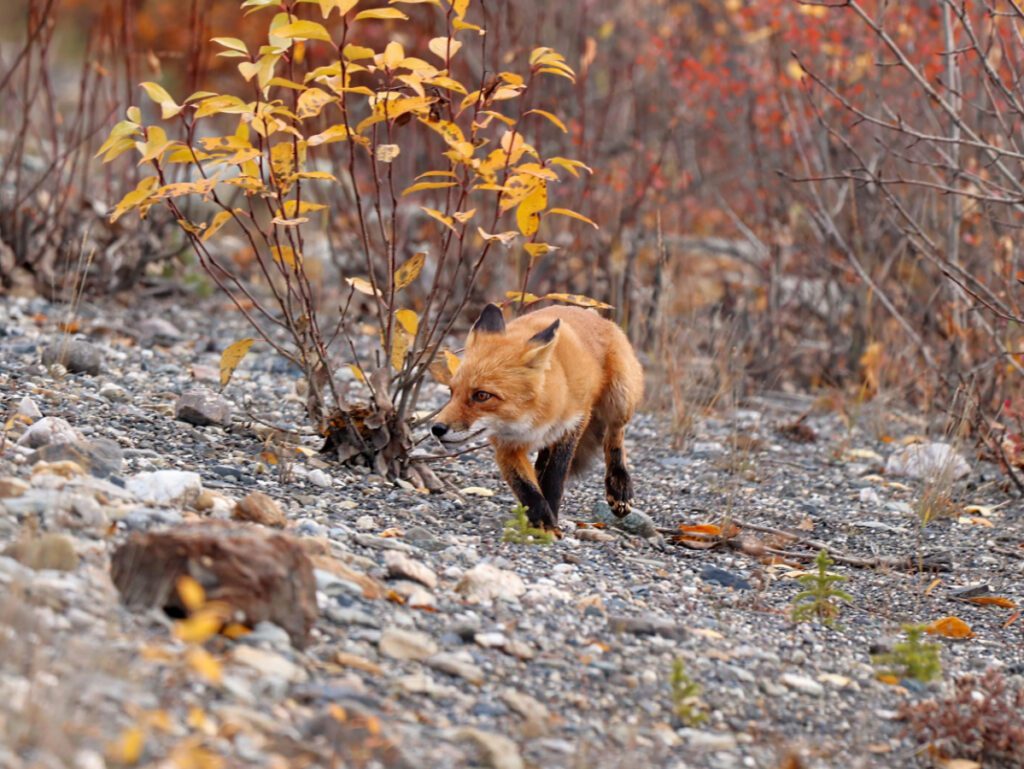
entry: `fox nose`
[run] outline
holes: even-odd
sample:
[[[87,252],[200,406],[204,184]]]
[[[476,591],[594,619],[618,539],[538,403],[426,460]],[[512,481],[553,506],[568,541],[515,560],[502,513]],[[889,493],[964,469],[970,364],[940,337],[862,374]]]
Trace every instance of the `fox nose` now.
[[[435,422],[431,428],[431,432],[435,437],[440,438],[444,436],[449,430],[448,425],[439,422]]]

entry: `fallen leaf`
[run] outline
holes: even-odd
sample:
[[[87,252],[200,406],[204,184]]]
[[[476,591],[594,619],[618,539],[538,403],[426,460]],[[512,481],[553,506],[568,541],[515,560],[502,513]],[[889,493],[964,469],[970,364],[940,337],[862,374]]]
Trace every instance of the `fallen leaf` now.
[[[492,490],[481,487],[471,486],[460,489],[461,493],[469,495],[488,497],[494,496],[495,492]]]
[[[925,627],[925,631],[932,634],[952,639],[966,639],[973,638],[974,634],[969,625],[962,620],[956,617],[949,616],[934,621]]]
[[[1010,599],[999,596],[978,596],[966,599],[969,602],[980,605],[990,605],[1005,608],[1016,608],[1016,603]]]

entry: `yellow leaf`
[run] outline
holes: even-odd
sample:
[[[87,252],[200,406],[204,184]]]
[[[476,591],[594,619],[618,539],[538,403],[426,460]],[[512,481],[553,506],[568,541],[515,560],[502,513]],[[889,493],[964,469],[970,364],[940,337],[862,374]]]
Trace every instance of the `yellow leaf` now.
[[[387,45],[382,55],[382,62],[385,68],[390,70],[398,67],[405,60],[405,54],[403,46],[399,42],[392,40]]]
[[[331,11],[337,9],[342,17],[345,15],[357,5],[360,0],[318,0],[322,15],[324,19],[328,18]]]
[[[401,325],[410,335],[415,336],[417,332],[419,323],[419,316],[413,310],[407,309],[401,309],[395,312],[396,319]]]
[[[574,177],[578,177],[580,168],[592,174],[593,169],[580,161],[562,157],[553,157],[548,159],[548,163],[561,167],[570,172]]]
[[[175,116],[181,112],[182,107],[177,104],[163,87],[154,82],[144,82],[140,84],[152,100],[160,106],[162,119],[166,120]]]
[[[555,214],[570,217],[586,223],[596,228],[599,228],[595,222],[583,215],[568,209],[558,208],[552,208],[546,214]]]
[[[532,260],[552,252],[559,250],[558,248],[549,244],[536,242],[537,243],[525,243],[523,247],[530,256]]]
[[[286,245],[284,246],[275,246],[271,247],[272,259],[280,264],[283,264],[290,268],[295,269],[298,262],[300,261],[292,247]]]
[[[348,127],[343,124],[338,124],[330,127],[322,132],[309,137],[306,142],[310,147],[334,142],[348,140],[349,132]]]
[[[146,736],[144,730],[138,726],[133,726],[124,730],[116,742],[109,745],[107,749],[108,755],[114,762],[127,765],[134,765],[140,760],[145,746]]]
[[[140,132],[139,125],[130,121],[125,120],[118,123],[112,128],[106,140],[94,156],[107,155],[103,162],[108,162],[126,150],[134,146],[134,139]]]
[[[974,634],[969,625],[965,622],[957,617],[949,616],[934,621],[925,627],[926,632],[952,639],[966,639],[973,638]]]
[[[183,575],[176,581],[176,589],[183,605],[189,612],[194,612],[201,608],[205,602],[205,592],[202,586],[192,577],[187,575]]]
[[[274,36],[286,39],[309,39],[318,40],[326,42],[333,42],[329,33],[325,27],[319,23],[307,20],[299,20],[276,28],[272,31]]]
[[[210,40],[232,51],[248,54],[248,50],[246,44],[241,40],[237,38],[225,37],[215,37]]]
[[[473,209],[463,212],[457,212],[453,213],[452,217],[457,221],[464,224],[470,220],[474,215],[477,209]]]
[[[211,654],[201,647],[195,647],[188,650],[186,658],[189,666],[208,682],[215,684],[221,683],[222,677],[222,669],[220,664]]]
[[[426,190],[449,188],[456,186],[456,182],[418,182],[404,189],[401,194],[403,196],[416,192]]]
[[[459,20],[463,19],[467,13],[470,0],[451,0],[452,8]]]
[[[543,116],[551,122],[564,133],[568,130],[562,121],[557,116],[550,112],[539,109],[531,109],[523,114],[537,114]]]
[[[547,184],[541,180],[523,200],[519,205],[516,212],[517,224],[523,235],[531,237],[538,231],[541,214],[547,205]]]
[[[804,76],[804,69],[797,60],[791,59],[786,65],[785,70],[788,76],[794,80],[801,81]]]
[[[452,218],[443,214],[441,211],[426,207],[421,207],[421,209],[429,216],[447,227],[457,234],[458,233],[454,226]]]
[[[607,304],[583,295],[564,293],[550,293],[541,298],[548,300],[557,301],[583,307],[591,307],[601,309],[612,309],[612,305]]]
[[[251,338],[245,338],[228,346],[223,352],[220,359],[220,379],[221,387],[226,386],[230,380],[233,373],[241,361],[249,351],[255,340]]]
[[[362,11],[354,17],[354,21],[374,19],[384,20],[391,19],[396,19],[407,20],[408,16],[399,10],[391,8],[381,8]]]
[[[164,152],[171,146],[177,143],[168,139],[165,131],[159,126],[151,126],[146,129],[146,142],[137,142],[136,145],[141,154],[139,165],[151,161],[159,161]]]
[[[140,181],[134,190],[126,194],[122,199],[115,207],[109,219],[112,224],[126,212],[143,204],[150,196],[152,192],[157,186],[159,180],[156,176],[144,178]]]
[[[478,226],[477,231],[486,242],[497,241],[507,248],[518,237],[518,233],[514,231],[508,231],[500,233],[488,233]]]
[[[414,281],[420,273],[425,263],[426,255],[424,252],[418,252],[398,268],[396,269],[394,279],[396,290],[400,290]]]
[[[525,304],[537,302],[542,300],[542,298],[530,292],[516,291],[506,291],[505,296],[513,301]]]
[[[457,356],[449,350],[445,349],[444,354],[446,365],[449,372],[453,375],[457,372],[461,362]]]
[[[367,279],[359,277],[353,278],[346,278],[346,282],[355,290],[363,294],[371,296],[380,296],[380,292],[374,290],[373,286]]]
[[[208,226],[203,232],[202,240],[207,241],[214,237],[218,230],[227,223],[227,220],[231,218],[231,211],[219,211],[213,218]]]
[[[464,162],[469,160],[474,152],[473,144],[465,140],[464,134],[458,125],[450,121],[440,120],[432,120],[420,118],[420,121],[439,134],[449,146],[457,153],[458,159]]]
[[[359,381],[364,383],[366,382],[366,378],[361,368],[353,363],[349,364],[349,368],[355,378]]]
[[[442,60],[447,61],[456,54],[462,46],[461,42],[449,37],[435,37],[429,41],[428,46],[429,50]]]
[[[210,610],[204,608],[191,614],[188,618],[175,623],[174,634],[178,639],[187,643],[196,643],[200,644],[217,634],[223,624],[223,619],[218,611]]]
[[[302,120],[319,115],[325,105],[338,101],[336,97],[318,88],[311,87],[299,95],[296,114],[299,119]]]
[[[393,329],[392,338],[391,363],[395,370],[401,370],[412,339],[408,333],[403,327]]]

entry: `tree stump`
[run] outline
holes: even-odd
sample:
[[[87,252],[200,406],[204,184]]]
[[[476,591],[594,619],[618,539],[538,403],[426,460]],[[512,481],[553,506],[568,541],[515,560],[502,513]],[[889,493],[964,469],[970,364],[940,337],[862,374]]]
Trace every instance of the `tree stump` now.
[[[302,648],[308,641],[309,632],[318,614],[312,563],[297,542],[284,535],[269,535],[256,528],[216,524],[166,531],[134,534],[113,553],[111,567],[112,580],[120,593],[122,601],[132,612],[160,607],[172,616],[183,617],[189,613],[181,601],[176,588],[179,578],[188,574],[204,588],[207,601],[223,601],[233,609],[232,621],[251,626],[269,620],[286,631],[295,647]]]

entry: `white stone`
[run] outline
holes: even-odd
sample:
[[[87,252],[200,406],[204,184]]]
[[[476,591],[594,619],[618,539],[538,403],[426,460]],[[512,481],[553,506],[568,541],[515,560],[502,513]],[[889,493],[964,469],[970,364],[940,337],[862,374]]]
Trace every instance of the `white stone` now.
[[[35,449],[49,445],[61,443],[69,443],[82,440],[82,436],[66,421],[57,417],[44,417],[30,426],[17,442],[19,446],[24,446]]]
[[[424,564],[399,552],[391,550],[385,552],[384,558],[390,578],[403,578],[413,580],[432,589],[437,588],[438,578],[435,572]]]
[[[384,656],[400,660],[424,660],[437,652],[437,645],[430,637],[423,633],[391,627],[383,630],[378,643],[378,650]]]
[[[821,696],[824,692],[824,688],[820,683],[809,677],[792,673],[785,673],[780,678],[781,683],[796,691],[813,696]]]
[[[363,515],[356,519],[354,524],[356,529],[363,531],[371,531],[376,528],[376,524],[373,518],[368,515]]]
[[[159,470],[159,471],[139,473],[127,479],[126,489],[146,504],[180,506],[195,503],[202,491],[201,476],[196,472],[172,470]]]
[[[513,600],[526,593],[526,587],[522,580],[516,573],[498,568],[490,564],[479,564],[464,574],[454,590],[470,601],[481,602],[488,602],[496,599]]]
[[[17,412],[18,415],[23,416],[34,422],[43,416],[41,411],[32,399],[26,396],[20,402]]]
[[[484,763],[492,769],[524,769],[525,765],[520,753],[518,745],[509,737],[471,727],[462,727],[456,733],[456,739],[474,742],[480,749]]]
[[[886,474],[898,475],[927,480],[936,480],[941,478],[955,480],[970,474],[970,467],[964,458],[949,444],[934,442],[910,445],[890,455],[886,463]]]
[[[329,488],[333,483],[333,479],[325,472],[318,468],[310,471],[307,476],[307,480],[311,483],[322,488]]]
[[[881,501],[878,492],[873,488],[867,487],[861,489],[859,493],[859,499],[861,503],[866,505],[877,506],[881,504]]]
[[[231,658],[236,662],[254,669],[269,677],[291,682],[304,682],[309,678],[305,669],[278,653],[243,644],[239,644],[232,648]]]

